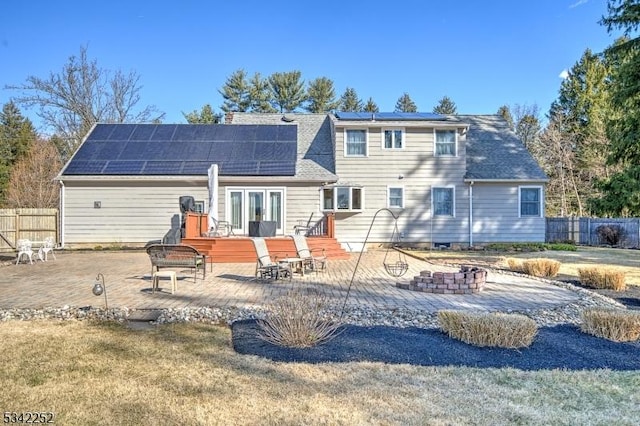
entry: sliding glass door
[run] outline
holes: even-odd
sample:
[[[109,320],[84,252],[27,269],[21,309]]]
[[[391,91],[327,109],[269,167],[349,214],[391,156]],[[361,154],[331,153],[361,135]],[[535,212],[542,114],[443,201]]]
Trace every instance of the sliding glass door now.
[[[226,203],[227,216],[233,225],[234,233],[237,235],[248,234],[248,221],[272,221],[276,222],[276,234],[284,234],[284,188],[227,188],[226,193]]]

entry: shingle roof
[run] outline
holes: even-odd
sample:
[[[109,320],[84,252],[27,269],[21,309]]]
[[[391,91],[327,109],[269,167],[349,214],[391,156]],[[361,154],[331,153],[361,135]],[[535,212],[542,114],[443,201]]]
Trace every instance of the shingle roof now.
[[[460,120],[469,124],[466,147],[466,169],[465,180],[509,180],[532,181],[547,181],[548,179],[546,175],[521,141],[509,127],[506,121],[500,115],[457,115]]]
[[[334,182],[339,178],[335,175],[334,131],[332,122],[328,114],[288,113],[284,115],[280,113],[242,113],[234,112],[231,124],[286,124],[298,126],[298,160],[296,164],[296,177],[306,180]]]

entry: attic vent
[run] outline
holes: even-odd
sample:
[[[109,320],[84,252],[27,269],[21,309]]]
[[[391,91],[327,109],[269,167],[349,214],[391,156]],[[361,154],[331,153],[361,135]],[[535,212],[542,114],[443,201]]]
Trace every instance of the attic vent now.
[[[281,119],[282,121],[287,122],[292,122],[296,120],[294,118],[289,116],[283,115]]]

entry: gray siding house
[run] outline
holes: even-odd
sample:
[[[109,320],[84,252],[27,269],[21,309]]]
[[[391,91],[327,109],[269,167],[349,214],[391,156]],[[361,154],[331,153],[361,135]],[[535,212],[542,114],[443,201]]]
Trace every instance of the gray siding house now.
[[[415,244],[466,246],[497,242],[545,241],[544,186],[547,178],[516,136],[499,116],[441,116],[433,114],[382,113],[286,114],[233,113],[227,116],[224,125],[98,124],[91,130],[76,153],[60,172],[63,245],[140,244],[162,237],[179,216],[179,196],[193,195],[200,210],[216,209],[219,218],[233,223],[235,235],[247,235],[247,221],[257,219],[278,221],[277,235],[288,235],[299,222],[329,214],[335,216],[335,237],[347,248],[361,245],[378,209],[388,208],[400,217],[397,226],[403,242]],[[370,243],[389,242],[395,224],[390,215],[380,214],[371,230]],[[214,163],[219,165],[218,205],[209,206],[207,169]]]
[[[400,216],[398,227],[404,242],[421,243],[436,246],[472,246],[495,242],[537,242],[545,239],[544,188],[547,177],[520,141],[499,116],[441,116],[433,114],[336,114],[334,122],[336,142],[336,174],[340,177],[335,190],[361,198],[357,204],[346,207],[338,205],[336,212],[336,234],[345,241],[362,241],[377,209],[388,208]],[[381,220],[382,225],[372,227],[370,240],[385,241],[393,230],[389,221]]]

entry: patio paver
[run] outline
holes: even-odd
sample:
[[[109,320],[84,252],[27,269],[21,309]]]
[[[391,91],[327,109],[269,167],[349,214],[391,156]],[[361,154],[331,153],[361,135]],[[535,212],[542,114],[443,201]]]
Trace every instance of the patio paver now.
[[[340,304],[344,301],[358,255],[353,253],[350,260],[330,260],[327,272],[308,273],[303,276],[295,274],[292,281],[262,282],[253,279],[255,264],[213,264],[213,273],[208,270],[206,280],[199,277],[195,283],[191,271],[178,272],[178,292],[170,294],[167,281],[160,281],[165,287],[162,292],[152,293],[151,266],[147,255],[143,251],[127,252],[84,252],[58,251],[56,260],[26,264],[0,266],[0,309],[25,308],[104,306],[104,296],[95,297],[91,291],[97,273],[104,274],[108,295],[109,307],[124,307],[136,309],[157,309],[206,306],[217,307],[229,306],[246,307],[263,305],[293,288],[298,287],[320,290]],[[378,309],[408,308],[432,312],[445,309],[480,310],[515,310],[548,308],[576,302],[580,298],[575,292],[533,279],[489,272],[485,289],[478,294],[464,295],[447,295],[423,293],[395,288],[397,280],[408,280],[422,270],[453,271],[450,267],[434,265],[408,257],[409,270],[404,277],[397,279],[387,275],[383,265],[384,251],[372,250],[363,254],[348,300],[348,306],[365,304]]]

